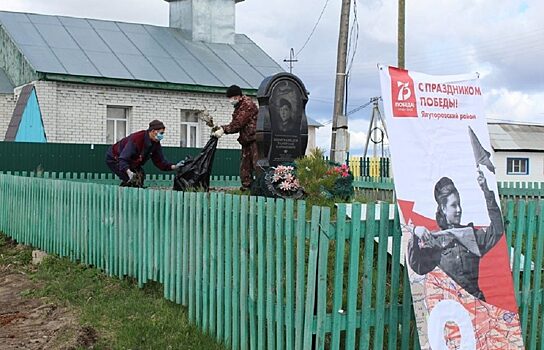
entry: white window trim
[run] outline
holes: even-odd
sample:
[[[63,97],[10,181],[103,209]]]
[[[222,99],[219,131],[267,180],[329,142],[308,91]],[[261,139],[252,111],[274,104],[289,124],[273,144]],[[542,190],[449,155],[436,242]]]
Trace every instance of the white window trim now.
[[[507,175],[529,175],[529,158],[525,157],[507,157],[507,164],[506,171]],[[525,171],[515,171],[515,168],[521,168],[522,162],[526,163],[525,164]],[[508,166],[511,161],[512,163],[512,171],[508,172]]]
[[[193,147],[197,148],[201,147],[200,141],[201,143],[200,127],[201,123],[199,121],[195,122],[184,121],[180,121],[180,145],[181,143],[181,136],[182,138],[181,131],[181,125],[186,125],[187,130],[187,134],[186,147],[191,147],[190,144],[190,128],[193,127],[196,129],[195,132],[195,146]],[[181,109],[180,112],[180,119],[182,114],[188,111],[193,112],[197,115],[199,111],[193,110],[189,110]],[[198,121],[198,116],[197,119]]]
[[[113,133],[113,144],[121,140],[116,140],[117,134],[118,122],[125,122],[125,132],[123,137],[125,137],[129,135],[129,117],[131,109],[130,107],[125,106],[111,105],[107,105],[106,108],[106,129],[107,127],[107,122],[109,121],[113,121],[114,128]],[[108,108],[111,108],[124,109],[125,113],[125,118],[111,117],[107,117],[107,112]],[[107,132],[106,134],[106,139],[107,137]],[[108,142],[108,140],[105,141]]]

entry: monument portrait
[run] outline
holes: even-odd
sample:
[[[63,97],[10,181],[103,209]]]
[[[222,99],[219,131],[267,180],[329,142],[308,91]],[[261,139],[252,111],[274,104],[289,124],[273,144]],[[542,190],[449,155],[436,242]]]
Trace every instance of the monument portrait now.
[[[273,102],[271,110],[272,115],[271,116],[272,128],[275,133],[284,135],[291,134],[299,134],[301,121],[300,104],[301,97],[297,87],[291,81],[282,81],[273,88],[271,99]]]

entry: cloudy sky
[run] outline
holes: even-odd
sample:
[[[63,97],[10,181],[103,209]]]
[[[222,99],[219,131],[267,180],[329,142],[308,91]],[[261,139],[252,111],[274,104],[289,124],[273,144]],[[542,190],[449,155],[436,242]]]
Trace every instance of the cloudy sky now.
[[[490,121],[515,121],[544,123],[544,24],[542,20],[544,0],[477,0],[469,1],[447,0],[406,0],[406,68],[432,74],[450,74],[476,72],[481,73],[487,116]],[[301,77],[311,94],[307,110],[308,115],[323,123],[330,121],[332,116],[340,10],[340,0],[246,0],[237,5],[237,32],[246,34],[287,70],[288,66],[283,62],[292,47],[298,53],[293,72]],[[348,106],[349,110],[368,102],[369,98],[379,95],[379,81],[376,63],[396,65],[397,0],[355,0],[359,30],[357,46],[354,35],[351,48],[357,47],[351,68]],[[168,22],[168,3],[162,0],[2,0],[0,10],[40,13],[144,23],[166,26]],[[369,106],[350,116],[351,154],[359,154],[364,146],[371,110]],[[319,130],[318,143],[324,149],[330,149],[330,123]],[[307,45],[303,47],[323,10],[323,15]]]

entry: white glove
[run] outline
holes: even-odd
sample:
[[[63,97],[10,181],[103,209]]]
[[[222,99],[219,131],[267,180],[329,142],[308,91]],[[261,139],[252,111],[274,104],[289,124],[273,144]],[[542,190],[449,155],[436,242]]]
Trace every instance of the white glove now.
[[[180,161],[176,164],[172,166],[172,170],[174,170],[178,169],[184,165],[186,163],[184,162],[186,161],[182,160]]]
[[[128,168],[126,172],[129,178],[129,181],[133,179],[134,175],[134,172],[133,172],[129,169]]]
[[[224,130],[221,126],[220,128],[213,132],[212,131],[212,136],[213,136],[219,139],[221,137],[224,135]]]

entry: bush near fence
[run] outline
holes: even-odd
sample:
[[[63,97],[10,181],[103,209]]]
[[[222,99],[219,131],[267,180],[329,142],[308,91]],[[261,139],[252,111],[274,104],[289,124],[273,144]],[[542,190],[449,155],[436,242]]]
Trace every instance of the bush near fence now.
[[[197,325],[234,349],[309,349],[314,341],[319,349],[419,349],[406,271],[400,261],[401,232],[396,207],[386,204],[340,204],[332,213],[329,208],[313,207],[311,220],[305,219],[306,203],[217,193],[180,192],[124,188],[99,184],[5,175],[0,176],[0,230],[19,242],[99,268],[111,275],[135,277],[141,285],[152,279],[164,284],[164,298],[188,307],[190,317]],[[544,346],[540,335],[544,325],[539,315],[542,301],[542,277],[544,242],[544,201],[524,201],[505,201],[506,237],[512,247],[514,286],[520,305],[520,312],[527,349],[538,349]]]

